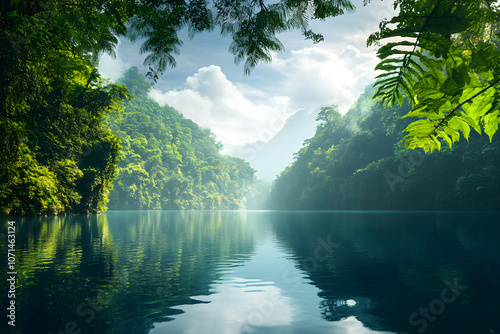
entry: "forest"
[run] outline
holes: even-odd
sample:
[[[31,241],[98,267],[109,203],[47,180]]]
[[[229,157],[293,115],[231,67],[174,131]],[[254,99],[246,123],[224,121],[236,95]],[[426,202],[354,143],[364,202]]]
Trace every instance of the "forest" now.
[[[177,33],[183,29],[191,36],[220,27],[220,34],[232,38],[229,50],[247,75],[260,63],[271,63],[273,52],[283,51],[285,46],[278,38],[281,33],[296,30],[313,43],[320,43],[324,36],[310,29],[309,21],[338,17],[356,8],[350,1],[215,1],[147,1],[98,0],[66,2],[42,1],[34,2],[10,1],[2,5],[0,72],[0,214],[27,215],[100,212],[108,209],[235,209],[244,207],[246,194],[254,208],[262,205],[266,185],[254,182],[253,169],[242,160],[221,155],[219,143],[209,129],[203,129],[171,108],[160,106],[146,97],[147,91],[169,67],[175,67],[182,42]],[[339,209],[498,209],[498,143],[494,136],[500,121],[500,92],[499,5],[479,0],[465,2],[397,0],[393,3],[399,14],[380,22],[379,30],[370,35],[366,45],[377,46],[379,60],[374,91],[368,88],[361,100],[371,106],[367,114],[355,106],[344,117],[332,106],[322,108],[316,134],[297,154],[294,163],[283,171],[272,187],[268,208]],[[146,81],[133,67],[116,83],[101,77],[97,68],[101,54],[114,54],[120,37],[141,42],[141,53],[145,53]]]
[[[183,117],[174,109],[167,106],[161,107],[146,95],[151,86],[135,67],[126,71],[118,83],[123,84],[135,97],[126,102],[120,115],[111,115],[104,121],[120,140],[121,148],[114,187],[109,196],[110,201],[108,205],[110,209],[142,210],[147,209],[237,209],[244,208],[243,198],[254,179],[254,170],[242,159],[220,154],[221,145],[209,129],[202,129],[194,122]]]
[[[375,89],[369,85],[363,94],[345,115],[341,115],[335,106],[324,107],[317,116],[318,124],[315,136],[307,140],[295,156],[294,161],[277,178],[273,184],[267,207],[273,209],[344,210],[498,210],[500,201],[500,140],[495,136],[490,143],[488,136],[471,133],[468,142],[463,140],[455,144],[452,148],[444,147],[438,152],[425,154],[422,149],[407,151],[403,146],[404,130],[411,121],[401,118],[411,110],[408,101],[390,108],[371,99]]]
[[[147,96],[152,84],[134,67],[126,71],[115,87],[123,92],[125,103],[101,120],[101,131],[106,134],[109,142],[107,146],[100,143],[82,148],[79,157],[64,156],[62,161],[51,161],[54,165],[72,169],[72,178],[60,183],[59,178],[65,176],[65,171],[57,170],[53,175],[51,168],[43,169],[48,176],[32,171],[28,183],[21,185],[32,191],[37,191],[32,198],[12,198],[11,206],[3,207],[4,212],[18,214],[49,214],[103,211],[108,208],[116,210],[181,209],[239,209],[245,207],[245,197],[254,180],[254,170],[242,159],[220,154],[221,145],[209,129],[203,129],[171,107],[162,107]],[[56,156],[64,154],[51,146]],[[39,154],[47,155],[51,153],[41,149]]]
[[[378,56],[381,60],[375,69],[383,71],[346,115],[339,114],[335,106],[324,107],[318,115],[319,124],[316,133],[295,156],[295,161],[280,174],[273,185],[269,205],[272,209],[336,209],[419,210],[499,210],[499,180],[500,144],[494,135],[498,128],[499,119],[499,92],[500,48],[499,11],[497,5],[480,1],[457,4],[445,1],[429,2],[401,2],[399,14],[391,19],[382,21],[379,30],[369,37],[368,44],[379,44]]]
[[[132,334],[196,333],[324,334],[331,333],[395,334],[500,333],[500,242],[500,5],[500,1],[478,0],[9,0],[0,2],[0,255],[0,281],[7,282],[0,307],[4,310],[0,333],[109,333]],[[263,173],[267,160],[274,168]]]

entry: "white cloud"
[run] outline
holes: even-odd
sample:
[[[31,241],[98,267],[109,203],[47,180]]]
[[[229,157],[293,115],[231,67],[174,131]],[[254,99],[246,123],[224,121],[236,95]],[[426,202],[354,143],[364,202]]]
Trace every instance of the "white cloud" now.
[[[283,75],[284,79],[281,83],[287,94],[291,99],[290,104],[293,109],[310,109],[320,106],[335,104],[339,106],[341,112],[345,113],[363,90],[365,86],[373,80],[373,69],[377,61],[374,53],[360,50],[352,45],[337,46],[333,49],[327,45],[306,48],[290,52],[289,58],[281,58],[277,55],[271,67]]]
[[[100,56],[98,68],[99,72],[103,78],[108,78],[114,81],[120,78],[124,71],[132,66],[121,59],[119,53],[120,39],[116,48],[115,52],[117,56],[113,57],[108,54],[104,54]]]
[[[320,22],[316,21],[311,22],[312,30],[324,34],[325,41],[313,46],[309,41],[305,41],[296,33],[285,34],[282,39],[285,45],[292,45],[291,49],[282,54],[273,54],[273,62],[265,67],[269,69],[276,71],[282,75],[282,80],[275,85],[282,87],[283,94],[290,96],[290,108],[305,109],[309,110],[322,106],[333,104],[337,104],[341,112],[345,113],[363,91],[366,86],[374,81],[375,73],[374,68],[378,61],[374,47],[367,48],[366,41],[370,34],[378,30],[378,25],[382,18],[391,18],[395,13],[391,2],[374,1],[364,7],[361,0],[354,1],[357,8],[356,12]]]
[[[226,78],[219,66],[212,65],[201,68],[193,75],[187,78],[185,84],[186,88],[164,92],[156,89],[151,91],[150,96],[161,104],[167,104],[177,109],[187,117],[204,127],[210,128],[223,143],[228,153],[236,145],[241,145],[251,142],[269,140],[280,130],[289,116],[299,109],[313,110],[321,106],[337,104],[344,114],[355,101],[366,85],[372,81],[374,76],[373,69],[378,60],[372,51],[359,49],[346,43],[342,47],[325,44],[320,46],[310,47],[291,51],[288,56],[275,55],[273,63],[266,66],[272,78],[279,74],[282,79],[276,82],[272,91],[266,91],[244,83],[233,83]]]
[[[368,36],[376,30],[381,19],[393,17],[392,2],[374,1],[364,8],[361,0],[354,0],[358,10],[354,13],[323,21],[311,21],[311,28],[325,36],[325,41],[316,45],[304,40],[298,31],[280,34],[280,38],[287,49],[283,54],[274,54],[272,64],[259,64],[250,77],[243,76],[242,66],[235,67],[232,56],[226,51],[230,40],[221,38],[216,34],[207,34],[192,40],[186,39],[181,55],[177,57],[178,67],[165,72],[156,85],[160,90],[153,90],[150,95],[161,104],[169,104],[200,125],[211,129],[224,144],[226,148],[255,141],[267,141],[279,130],[290,115],[301,108],[311,111],[325,105],[336,104],[344,114],[367,85],[372,82],[375,74],[373,70],[377,62],[374,48],[367,48],[365,44]],[[115,60],[106,55],[102,56],[99,69],[103,76],[116,80],[129,65],[141,68],[144,55],[138,55],[138,45],[124,40],[117,52],[118,56]]]
[[[215,286],[216,292],[206,296],[194,296],[193,299],[206,302],[201,304],[181,305],[174,308],[184,311],[175,317],[175,321],[159,323],[154,324],[151,334],[170,333],[216,333],[227,334],[248,332],[252,326],[265,326],[272,327],[285,326],[293,322],[294,310],[292,298],[283,295],[281,290],[270,282],[253,279],[232,278],[223,283]]]
[[[173,107],[203,127],[210,128],[225,145],[240,145],[257,140],[268,140],[280,129],[290,114],[288,107],[288,97],[272,96],[268,98],[266,104],[256,104],[247,99],[240,88],[229,81],[218,66],[212,65],[207,67],[200,68],[194,75],[187,78],[186,83],[187,88],[180,90],[172,90],[165,92],[155,89],[150,92],[151,97],[162,105],[167,104]],[[262,95],[257,89],[252,88],[253,94]]]

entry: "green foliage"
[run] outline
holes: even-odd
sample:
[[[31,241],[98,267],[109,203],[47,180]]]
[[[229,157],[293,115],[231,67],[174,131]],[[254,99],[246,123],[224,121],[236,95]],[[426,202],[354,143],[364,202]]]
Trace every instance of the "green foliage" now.
[[[121,100],[128,97],[127,89],[100,79],[93,62],[98,53],[109,49],[117,39],[111,34],[105,34],[109,29],[118,31],[119,27],[106,10],[94,11],[89,5],[71,9],[72,6],[48,2],[8,2],[2,9],[2,20],[0,46],[0,131],[2,135],[0,147],[0,214],[55,214],[60,213],[97,211],[105,208],[106,194],[113,176],[119,147],[116,139],[101,122],[106,114],[119,109]],[[101,161],[95,166],[88,158],[98,154]],[[83,191],[82,184],[88,182],[89,188]],[[88,28],[97,34],[87,34]]]
[[[117,36],[126,37],[133,41],[142,40],[140,51],[147,54],[144,63],[150,70],[147,75],[154,80],[168,68],[176,65],[175,55],[179,54],[182,43],[178,36],[178,31],[186,27],[191,38],[198,33],[220,27],[221,34],[231,36],[233,40],[229,50],[234,54],[236,62],[245,61],[244,71],[247,75],[259,62],[270,62],[271,56],[270,51],[281,51],[285,48],[276,36],[282,32],[296,29],[301,30],[306,39],[311,39],[316,43],[324,39],[321,35],[308,29],[310,20],[318,19],[322,20],[340,15],[355,8],[349,0],[328,0],[232,1],[224,0],[208,1],[204,0],[184,1],[170,0],[160,1],[95,0],[87,1],[57,2],[45,0],[34,2],[9,1],[1,8],[3,20],[1,24],[2,38],[2,51],[9,60],[1,67],[8,72],[16,58],[13,54],[30,50],[41,52],[48,47],[57,50],[63,49],[85,56],[95,62],[100,54],[104,52],[113,54],[118,41]]]
[[[405,99],[402,106],[396,105],[392,107],[385,106],[380,102],[371,101],[374,90],[369,87],[344,117],[338,113],[335,106],[322,109],[318,117],[319,123],[315,136],[307,140],[295,157],[295,161],[280,174],[273,184],[268,204],[269,209],[294,209],[311,210],[315,209],[396,210],[498,210],[500,201],[500,140],[491,140],[474,133],[470,133],[469,142],[456,143],[452,152],[448,147],[442,148],[442,153],[425,155],[421,150],[409,151],[404,148],[401,142],[403,138],[402,130],[410,126],[408,118],[400,117],[410,112],[411,106]]]
[[[397,103],[402,104],[405,96],[411,101],[412,109],[405,117],[417,117],[421,119],[411,123],[404,131],[408,133],[405,138],[407,147],[411,149],[423,148],[425,152],[431,152],[435,149],[440,150],[443,142],[451,148],[453,143],[459,140],[461,134],[468,140],[471,127],[479,133],[483,130],[489,137],[491,141],[500,121],[500,106],[497,85],[500,81],[500,52],[498,38],[500,11],[498,5],[482,0],[455,2],[436,0],[414,1],[398,1],[395,5],[400,7],[399,15],[380,24],[380,31],[371,35],[367,44],[377,43],[382,40],[391,39],[379,48],[378,55],[381,60],[375,68],[384,72],[376,77],[378,89],[375,95],[391,106]]]
[[[231,1],[225,0],[207,1],[203,0],[189,1],[173,1],[147,1],[131,4],[120,1],[115,2],[122,8],[120,19],[124,22],[128,23],[125,35],[132,40],[144,39],[140,51],[147,54],[144,64],[149,67],[148,77],[154,80],[169,67],[176,67],[175,55],[179,54],[182,43],[178,36],[177,31],[187,27],[191,39],[197,33],[220,27],[221,35],[230,35],[233,39],[229,50],[235,57],[235,63],[244,62],[244,71],[246,75],[260,62],[271,62],[271,51],[281,51],[285,48],[276,36],[282,32],[297,29],[301,30],[306,39],[311,39],[316,43],[323,39],[322,34],[315,33],[308,29],[310,19],[324,19],[340,15],[347,11],[351,11],[355,8],[349,0],[310,0],[292,1],[288,0],[272,1]]]
[[[149,76],[154,79],[168,67],[176,65],[174,57],[182,44],[176,33],[186,26],[191,35],[220,26],[222,34],[230,34],[233,38],[231,49],[237,60],[244,60],[246,74],[260,61],[270,61],[270,51],[281,51],[283,46],[276,37],[279,32],[299,28],[307,38],[319,41],[321,36],[306,29],[309,19],[321,19],[342,14],[344,10],[353,10],[349,1],[283,1],[268,3],[264,1],[188,1],[152,1],[132,2],[121,0],[60,2],[48,1],[28,2],[8,1],[0,9],[2,17],[0,24],[0,130],[3,136],[0,148],[0,212],[4,214],[47,214],[77,212],[91,212],[104,210],[115,173],[120,144],[102,121],[108,113],[122,111],[122,100],[131,97],[125,88],[102,80],[96,69],[98,57],[104,52],[112,54],[120,36],[143,40],[141,51],[148,53],[146,63],[150,68]],[[127,161],[127,166],[121,165],[117,193],[132,194],[130,200],[132,207],[149,208],[212,208],[241,207],[243,185],[253,177],[253,172],[244,162],[219,155],[220,145],[209,131],[199,129],[194,123],[180,118],[172,109],[161,116],[152,111],[159,108],[148,102],[143,106],[127,105],[130,111],[124,118],[123,128],[117,133],[125,146],[121,161]],[[131,69],[121,83],[132,88],[131,93],[144,101],[151,84],[139,78],[137,69]],[[150,113],[143,113],[142,107],[150,109]]]
[[[122,149],[120,156],[118,172],[113,191],[110,193],[110,209],[236,209],[244,207],[244,195],[254,178],[254,171],[247,163],[240,159],[219,154],[221,146],[217,141],[214,134],[207,129],[203,129],[168,106],[161,107],[146,95],[149,84],[133,67],[118,81],[127,85],[129,91],[136,92],[136,97],[126,103],[121,116],[110,115],[106,122],[121,141]]]
[[[245,74],[262,61],[270,61],[270,51],[283,51],[283,44],[275,37],[278,33],[294,29],[300,29],[306,38],[318,43],[323,37],[307,29],[309,20],[336,16],[354,8],[348,0],[258,1],[149,1],[104,0],[48,1],[5,1],[0,8],[0,129],[2,135],[0,149],[0,214],[45,214],[98,211],[105,209],[120,146],[115,137],[102,122],[107,113],[121,110],[121,100],[131,97],[124,88],[101,79],[95,65],[103,52],[113,54],[119,37],[142,40],[141,52],[147,53],[145,63],[149,68],[149,77],[155,80],[169,66],[176,66],[175,57],[182,43],[176,33],[186,26],[190,35],[220,27],[222,34],[230,34],[233,39],[231,50],[237,61],[245,61]],[[212,150],[221,146],[217,143],[202,139],[204,147],[197,147],[198,135],[203,132],[181,122],[171,122],[170,139],[155,141],[158,137],[134,128],[134,123],[126,124],[121,142],[127,144],[125,156],[133,165],[127,170],[145,182],[129,185],[136,204],[142,207],[213,207],[240,206],[234,188],[249,175],[233,175],[234,170],[242,170],[242,163],[205,152],[201,158],[196,150]],[[132,94],[139,97],[147,93],[151,85],[145,81],[123,83],[134,88]],[[143,125],[149,122],[143,115],[131,113],[125,117],[135,118]],[[171,182],[172,188],[153,182],[158,179]],[[205,179],[213,183],[206,189],[200,186]],[[158,204],[162,195],[169,197],[168,203]],[[151,187],[162,189],[163,193],[145,191]],[[152,124],[153,131],[162,125]],[[152,122],[159,119],[148,116]],[[137,69],[129,70],[137,75]]]
[[[128,88],[128,92],[134,96],[145,95],[149,92],[153,85],[145,80],[144,80],[137,67],[132,67],[127,69],[120,79],[117,82],[117,84],[122,85]]]
[[[151,85],[138,76],[138,69],[130,69],[120,83],[130,87],[136,99],[128,103],[124,112],[122,101],[131,97],[126,88],[101,79],[96,69],[98,57],[104,52],[112,53],[120,36],[143,40],[141,51],[148,54],[145,61],[150,70],[148,76],[155,80],[169,66],[173,66],[182,44],[176,33],[186,26],[191,35],[218,27],[233,39],[230,49],[247,74],[260,62],[270,62],[272,52],[285,48],[276,36],[282,32],[299,28],[307,39],[319,42],[323,36],[308,30],[309,20],[333,17],[355,8],[347,0],[255,1],[150,1],[133,2],[122,0],[78,1],[8,1],[0,8],[0,141],[0,212],[4,214],[43,214],[104,211],[114,175],[119,179],[111,201],[113,207],[146,208],[236,208],[242,206],[243,191],[253,178],[253,170],[242,161],[219,155],[220,144],[208,130],[203,130],[168,107],[160,108],[146,97]],[[283,202],[326,207],[338,191],[353,192],[356,187],[335,183],[338,177],[357,180],[391,165],[393,140],[405,124],[407,148],[422,148],[427,152],[453,145],[461,136],[472,138],[471,127],[478,133],[485,132],[492,142],[500,120],[499,90],[500,74],[499,5],[482,0],[453,2],[440,0],[396,0],[400,13],[390,21],[382,21],[379,31],[370,37],[369,44],[393,39],[381,47],[377,95],[392,106],[397,102],[401,108],[383,109],[366,117],[358,107],[342,118],[332,106],[321,111],[317,133],[297,155],[296,163],[283,173],[277,185]],[[473,188],[473,183],[495,175],[494,168],[487,164],[486,169],[461,178],[453,188],[462,193]],[[110,112],[124,113],[108,120],[109,127],[102,122]],[[295,170],[308,171],[302,179],[296,179]],[[420,118],[412,123],[398,119],[403,116]],[[417,189],[418,185],[408,181],[403,187]],[[312,202],[316,189],[324,196]]]

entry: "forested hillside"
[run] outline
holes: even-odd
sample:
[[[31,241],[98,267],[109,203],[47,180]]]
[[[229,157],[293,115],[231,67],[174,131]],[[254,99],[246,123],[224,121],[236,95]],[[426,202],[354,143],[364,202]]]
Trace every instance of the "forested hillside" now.
[[[237,62],[244,62],[244,72],[248,74],[259,62],[271,62],[270,52],[283,50],[284,46],[275,36],[280,32],[299,29],[306,38],[318,41],[323,37],[307,28],[310,19],[323,19],[338,16],[355,8],[349,1],[333,6],[327,1],[309,1],[291,4],[287,1],[267,5],[262,2],[227,2],[185,1],[43,1],[5,1],[0,8],[0,133],[0,214],[28,215],[95,212],[105,210],[117,165],[120,142],[103,122],[107,114],[116,110],[128,96],[126,90],[101,78],[97,69],[102,53],[115,54],[119,39],[142,40],[141,53],[146,53],[144,64],[149,68],[148,77],[157,80],[167,67],[175,67],[182,42],[176,32],[187,28],[190,36],[219,27],[223,33],[232,37],[231,51]],[[127,151],[122,158],[122,165],[112,204],[127,199],[130,190],[134,207],[233,207],[239,205],[234,187],[248,176],[236,174],[254,173],[247,166],[240,168],[243,162],[215,154],[209,140],[201,140],[208,147],[201,153],[192,153],[198,149],[188,139],[196,140],[204,132],[188,122],[178,120],[179,127],[186,130],[179,134],[176,127],[170,134],[175,142],[171,142],[172,154],[182,156],[182,163],[172,163],[180,168],[161,176],[170,160],[157,161],[158,154],[147,155],[168,141],[146,143],[140,138],[131,137],[130,150],[124,136],[122,140]],[[162,202],[157,196],[168,188],[158,180],[173,182],[172,186],[181,198],[174,204],[172,194]],[[127,165],[143,177],[145,183],[139,183],[136,190],[125,179]],[[128,137],[136,130],[121,129]],[[152,124],[163,116],[152,117],[148,114]],[[204,188],[199,185],[204,180],[211,180]],[[138,162],[143,156],[147,158],[144,164]],[[146,133],[145,138],[157,138]],[[186,137],[187,143],[179,144]],[[249,24],[241,25],[242,19]]]
[[[170,67],[175,67],[182,42],[177,33],[186,28],[189,36],[219,28],[221,33],[232,38],[229,50],[248,75],[257,64],[272,62],[272,53],[285,50],[278,33],[297,30],[314,43],[322,41],[324,36],[309,29],[309,21],[335,17],[354,10],[354,4],[344,0],[264,1],[105,1],[7,1],[0,8],[0,173],[0,214],[25,215],[96,212],[105,210],[115,174],[118,180],[109,205],[114,208],[233,208],[242,206],[242,197],[253,172],[242,160],[219,156],[216,141],[209,132],[184,119],[168,108],[160,108],[144,96],[150,84],[143,80],[130,88],[136,98],[128,102],[121,116],[111,117],[130,96],[124,88],[100,77],[97,67],[102,53],[114,54],[120,38],[141,42],[140,53],[146,54],[144,64],[149,70],[146,76],[155,81]],[[374,68],[383,72],[376,77],[376,96],[395,107],[389,110],[375,104],[367,116],[355,108],[343,118],[332,108],[323,109],[317,133],[298,154],[295,163],[281,174],[274,187],[271,203],[275,208],[362,208],[489,209],[498,207],[498,141],[495,137],[500,119],[500,19],[499,3],[481,0],[456,2],[438,0],[420,1],[398,0],[393,4],[400,14],[380,22],[378,31],[369,36],[368,45],[378,45],[379,64]],[[405,151],[400,144],[403,128],[407,131],[406,148],[442,151],[439,155],[422,155],[416,151]],[[493,140],[470,133],[471,129],[485,133]],[[413,118],[412,122],[400,120],[403,115]]]
[[[247,162],[241,159],[220,154],[221,145],[209,129],[202,129],[194,122],[185,118],[170,106],[161,107],[147,96],[150,85],[139,72],[137,68],[130,68],[118,82],[125,85],[135,97],[126,102],[121,113],[110,115],[105,122],[121,141],[122,148],[119,159],[117,176],[110,194],[109,208],[134,210],[151,209],[237,209],[244,207],[244,196],[254,178],[254,171]]]
[[[98,37],[99,42],[87,36],[86,20],[70,19],[81,15],[69,16],[74,8],[53,6],[40,2],[10,2],[2,7],[0,56],[0,214],[25,215],[94,212],[106,209],[107,194],[114,175],[119,148],[119,141],[102,122],[107,114],[119,108],[121,99],[125,99],[129,96],[125,89],[100,78],[95,66],[95,57],[99,52],[99,43],[106,44],[106,36]],[[68,28],[67,21],[72,20],[75,26]],[[99,18],[105,17],[106,13],[101,12]]]
[[[490,143],[488,136],[471,133],[468,143],[464,138],[454,145],[452,150],[443,146],[440,152],[424,154],[422,150],[405,150],[401,142],[404,135],[402,131],[410,121],[400,118],[411,110],[407,102],[390,108],[370,100],[374,90],[369,87],[344,117],[337,111],[335,106],[323,108],[318,117],[319,124],[315,136],[305,142],[305,146],[296,154],[294,162],[283,171],[274,182],[268,204],[271,209],[382,209],[405,210],[441,210],[500,209],[500,141],[495,135]]]

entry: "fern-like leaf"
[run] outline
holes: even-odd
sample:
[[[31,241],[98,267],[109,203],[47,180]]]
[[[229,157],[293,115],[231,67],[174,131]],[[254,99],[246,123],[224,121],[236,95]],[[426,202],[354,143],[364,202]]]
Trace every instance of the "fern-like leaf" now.
[[[410,5],[403,0],[398,2],[401,6],[400,14],[389,21],[382,23],[380,32],[372,35],[368,41],[372,44],[388,38],[397,39],[379,47],[378,56],[381,60],[375,69],[384,72],[377,76],[375,97],[381,99],[387,104],[403,103],[404,97],[408,98],[413,109],[404,117],[415,117],[420,118],[406,127],[406,147],[412,149],[420,147],[429,152],[441,149],[442,141],[450,147],[460,138],[460,132],[468,140],[471,127],[479,133],[483,130],[491,138],[498,129],[500,118],[500,94],[496,86],[500,81],[500,50],[497,46],[499,37],[491,33],[498,25],[499,12],[497,8],[482,0],[475,0],[464,2],[453,2],[437,0],[422,0]],[[472,42],[473,36],[486,36],[484,30],[489,30],[488,38],[479,38]]]

